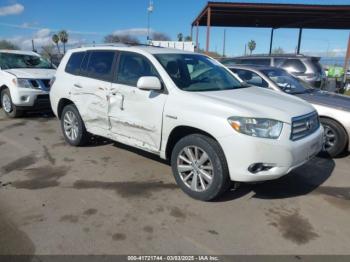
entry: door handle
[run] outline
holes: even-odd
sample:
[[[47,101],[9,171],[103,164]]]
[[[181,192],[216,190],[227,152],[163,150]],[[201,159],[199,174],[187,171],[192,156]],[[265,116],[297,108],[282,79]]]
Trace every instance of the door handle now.
[[[79,84],[75,83],[74,86],[74,87],[78,88],[82,88],[83,87]]]

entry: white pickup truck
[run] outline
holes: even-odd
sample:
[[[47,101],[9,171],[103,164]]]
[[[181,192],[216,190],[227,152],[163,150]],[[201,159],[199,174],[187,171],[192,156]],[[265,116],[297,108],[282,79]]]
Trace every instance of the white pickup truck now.
[[[87,143],[90,134],[98,135],[148,151],[170,160],[176,182],[191,197],[206,201],[214,199],[224,193],[233,182],[250,182],[277,179],[306,162],[321,150],[323,142],[323,131],[316,111],[310,104],[295,97],[243,84],[223,65],[204,55],[171,49],[140,46],[100,46],[80,48],[68,51],[58,69],[51,90],[50,96],[52,109],[61,122],[64,138],[70,145],[78,146]]]
[[[49,91],[50,87],[50,80],[54,75],[56,70],[51,64],[36,53],[27,51],[0,50],[0,95],[1,101],[0,105],[8,117],[16,117],[21,116],[24,111],[31,110],[45,110],[50,109]]]

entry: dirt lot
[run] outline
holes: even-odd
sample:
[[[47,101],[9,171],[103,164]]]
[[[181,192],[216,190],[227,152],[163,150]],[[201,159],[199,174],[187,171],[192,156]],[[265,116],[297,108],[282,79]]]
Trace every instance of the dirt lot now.
[[[58,122],[55,118],[36,115],[14,120],[7,120],[0,110],[0,254],[297,254],[350,254],[350,160],[349,156],[334,160],[319,157],[280,180],[254,185],[243,185],[239,190],[228,192],[220,201],[205,203],[190,199],[176,186],[169,166],[154,156],[110,141],[98,140],[88,147],[76,148],[66,145],[63,141]]]

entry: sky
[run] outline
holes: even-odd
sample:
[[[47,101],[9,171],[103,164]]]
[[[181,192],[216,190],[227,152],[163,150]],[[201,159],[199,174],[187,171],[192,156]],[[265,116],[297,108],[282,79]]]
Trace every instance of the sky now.
[[[147,8],[150,0],[34,0],[0,0],[0,38],[12,41],[17,44],[23,49],[31,49],[31,39],[34,39],[36,46],[51,44],[51,35],[63,28],[69,32],[69,44],[74,45],[88,44],[94,42],[101,43],[105,35],[113,33],[131,33],[145,43],[147,32]],[[206,4],[206,0],[153,0],[154,8],[150,21],[151,30],[157,32],[163,32],[174,40],[179,32],[189,36],[192,22]],[[349,30],[304,30],[301,47],[302,53],[324,56],[344,56],[349,35]],[[243,54],[245,45],[249,40],[255,40],[257,45],[254,53],[267,53],[269,49],[270,29],[244,28],[226,28],[226,55],[235,56]],[[277,29],[274,34],[274,48],[280,47],[286,52],[294,52],[297,44],[298,29]],[[311,0],[307,1],[301,0],[238,0],[238,2],[255,2],[313,4],[345,4],[350,5],[350,0]],[[210,47],[211,51],[223,52],[223,37],[224,27],[212,27]],[[200,47],[205,47],[206,27],[201,27],[199,32]]]

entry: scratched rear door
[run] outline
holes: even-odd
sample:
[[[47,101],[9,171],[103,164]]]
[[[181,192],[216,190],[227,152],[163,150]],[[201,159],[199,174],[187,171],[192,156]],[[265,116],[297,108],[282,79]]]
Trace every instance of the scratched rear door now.
[[[159,77],[157,72],[150,61],[142,55],[130,52],[121,52],[119,58],[115,80],[110,91],[109,102],[109,118],[112,132],[117,136],[119,141],[142,148],[146,150],[156,152],[160,150],[162,122],[163,109],[167,95],[162,92],[154,91],[141,90],[136,87],[138,79],[143,76],[155,76]]]

